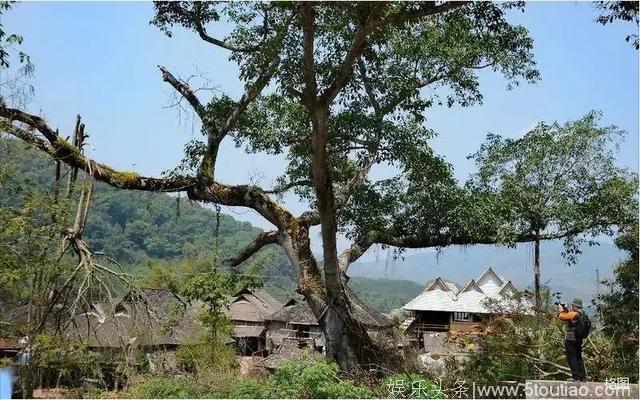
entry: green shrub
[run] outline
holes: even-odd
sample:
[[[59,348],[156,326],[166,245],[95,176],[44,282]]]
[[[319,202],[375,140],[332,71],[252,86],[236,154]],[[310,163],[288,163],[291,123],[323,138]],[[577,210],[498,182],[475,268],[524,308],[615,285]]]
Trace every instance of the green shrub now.
[[[316,354],[304,353],[296,359],[281,363],[275,371],[264,381],[252,379],[239,380],[232,384],[227,393],[229,398],[370,398],[374,397],[374,392],[366,386],[360,386],[350,380],[340,380],[339,375],[339,369],[337,365]]]
[[[263,382],[253,379],[243,379],[238,382],[230,391],[228,395],[229,398],[250,399],[254,399],[269,398],[273,397],[269,389],[265,386],[265,382]]]
[[[135,379],[129,387],[127,391],[133,398],[172,398],[181,399],[198,397],[198,392],[195,385],[191,379],[184,377],[167,377],[163,376],[151,377],[144,377],[140,376]]]
[[[286,398],[297,398],[301,397],[316,398],[370,398],[374,396],[373,390],[363,386],[358,386],[350,380],[339,380],[339,369],[336,363],[305,353],[300,359],[282,363],[268,379],[267,384],[270,390],[271,397]]]

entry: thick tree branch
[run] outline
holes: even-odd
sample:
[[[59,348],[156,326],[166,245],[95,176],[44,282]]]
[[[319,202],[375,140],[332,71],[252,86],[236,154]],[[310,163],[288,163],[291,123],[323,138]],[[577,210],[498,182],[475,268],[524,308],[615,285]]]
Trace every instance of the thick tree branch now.
[[[221,48],[235,52],[249,53],[259,50],[260,46],[240,47],[234,46],[227,43],[221,40],[209,36],[203,26],[199,22],[196,25],[196,30],[202,40]]]
[[[371,103],[375,113],[379,116],[381,113],[381,109],[380,105],[375,96],[373,88],[368,78],[366,71],[366,67],[364,62],[362,58],[358,58],[358,67],[360,71],[362,78],[364,88],[367,95]]]
[[[41,132],[46,137],[47,141],[26,130],[14,125],[4,127],[5,131],[49,154],[68,165],[82,170],[93,176],[97,180],[104,182],[112,186],[124,189],[163,192],[171,192],[186,191],[190,199],[230,206],[240,206],[253,209],[274,225],[280,229],[286,229],[294,219],[290,212],[274,201],[259,187],[248,185],[228,185],[217,182],[204,183],[193,177],[157,178],[141,176],[133,172],[123,172],[84,156],[70,143],[57,136],[55,132],[46,124],[42,118],[25,113],[21,111],[0,106],[0,123],[6,122],[19,121]]]
[[[364,236],[357,239],[349,248],[342,252],[339,256],[339,264],[341,272],[346,273],[350,264],[357,260],[359,258],[370,248],[373,243],[368,240]]]
[[[204,185],[197,185],[188,189],[187,193],[190,199],[214,203],[229,206],[237,206],[250,208],[254,210],[279,229],[287,229],[294,219],[293,215],[287,210],[268,196],[262,189],[256,186],[248,185],[228,185],[217,182]]]
[[[424,2],[420,8],[416,10],[402,13],[393,14],[384,18],[376,19],[375,15],[380,6],[376,5],[372,6],[368,16],[358,27],[355,34],[348,52],[336,73],[331,85],[321,94],[321,99],[323,103],[329,105],[347,84],[351,77],[353,70],[353,65],[362,54],[367,44],[367,38],[369,34],[373,29],[390,24],[400,24],[432,15],[443,13],[469,4],[471,2],[457,1],[450,1],[438,5],[434,2]]]
[[[315,71],[314,46],[314,4],[311,2],[304,2],[301,10],[303,33],[303,59],[304,69],[305,87],[303,93],[304,99],[307,104],[314,104],[317,100],[317,85]]]
[[[364,23],[359,26],[353,39],[350,49],[337,72],[330,86],[325,90],[321,96],[321,98],[324,104],[331,104],[340,91],[345,87],[351,78],[354,62],[362,53],[365,49],[367,36],[369,29],[368,24]]]
[[[237,254],[233,257],[231,257],[223,261],[223,265],[231,267],[235,267],[239,265],[248,259],[256,253],[265,246],[269,244],[274,244],[278,243],[278,231],[267,231],[269,232],[264,232],[258,235],[254,241],[248,245]]]
[[[244,93],[240,99],[235,105],[233,110],[219,129],[213,128],[207,131],[207,151],[203,158],[200,166],[198,175],[212,181],[215,177],[215,166],[220,146],[223,140],[234,128],[239,118],[245,111],[250,103],[258,96],[269,83],[281,62],[280,54],[276,52],[272,59],[261,69],[262,73],[256,78],[254,82],[248,85]],[[276,38],[280,47],[285,37],[294,14],[292,14],[288,19]]]
[[[14,121],[18,121],[29,126],[34,129],[38,130],[50,142],[56,142],[58,138],[57,132],[50,128],[42,118],[38,116],[29,114],[21,110],[4,107],[4,104],[0,103],[0,117],[7,119],[9,123]]]
[[[65,140],[57,136],[53,130],[39,117],[28,114],[21,111],[0,106],[0,116],[10,121],[19,121],[31,127],[36,129],[44,135],[47,141],[22,128],[12,125],[5,128],[7,132],[49,154],[73,168],[78,168],[92,175],[97,179],[113,186],[126,189],[149,191],[162,191],[167,192],[184,191],[196,182],[190,177],[168,178],[158,178],[141,176],[133,172],[118,171],[105,164],[100,163],[82,155],[77,148]]]
[[[225,135],[233,129],[240,115],[245,111],[247,107],[262,91],[272,78],[280,63],[281,59],[278,55],[267,65],[262,74],[257,78],[253,84],[249,85],[245,92],[237,103],[233,111],[220,129],[221,135]]]
[[[407,235],[396,235],[392,232],[388,230],[371,230],[366,234],[362,235],[347,249],[340,256],[340,267],[342,271],[346,273],[348,266],[364,254],[372,245],[377,244],[400,248],[407,248],[416,249],[421,248],[444,247],[452,245],[486,245],[507,244],[524,243],[531,242],[537,239],[543,241],[561,239],[578,235],[586,231],[603,227],[617,225],[606,221],[578,226],[559,232],[537,235],[535,233],[519,234],[508,243],[504,243],[495,238],[490,236],[484,237],[473,237],[461,235],[455,236],[448,236],[444,235],[440,236],[432,235],[422,237]]]
[[[363,53],[367,44],[367,37],[374,25],[374,16],[377,10],[385,4],[383,3],[372,5],[368,15],[365,20],[360,23],[352,40],[349,50],[340,66],[336,72],[332,82],[329,87],[325,90],[321,96],[322,102],[327,105],[331,104],[335,98],[347,84],[351,78],[353,70],[353,66],[356,61]]]
[[[356,187],[363,183],[371,168],[375,163],[376,151],[371,151],[364,164],[344,186],[337,190],[335,197],[335,208],[338,209],[345,205]]]

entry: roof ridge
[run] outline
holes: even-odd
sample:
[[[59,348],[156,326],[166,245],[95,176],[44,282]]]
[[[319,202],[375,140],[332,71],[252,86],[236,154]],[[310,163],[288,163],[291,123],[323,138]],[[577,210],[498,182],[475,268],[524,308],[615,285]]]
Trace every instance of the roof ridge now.
[[[506,279],[502,277],[495,272],[491,266],[489,266],[476,280],[476,281],[480,281],[486,275],[490,272],[498,279],[501,284],[504,284],[505,280]]]
[[[480,293],[486,294],[485,292],[478,283],[475,278],[473,278],[465,284],[462,289],[460,289],[459,293],[461,293],[465,292],[468,286],[472,285],[472,284],[476,286]]]
[[[445,291],[451,291],[451,290],[448,286],[446,281],[440,276],[438,276],[429,286],[427,289],[427,291],[431,291],[433,286],[435,286],[436,283],[441,282],[441,286],[443,287]]]

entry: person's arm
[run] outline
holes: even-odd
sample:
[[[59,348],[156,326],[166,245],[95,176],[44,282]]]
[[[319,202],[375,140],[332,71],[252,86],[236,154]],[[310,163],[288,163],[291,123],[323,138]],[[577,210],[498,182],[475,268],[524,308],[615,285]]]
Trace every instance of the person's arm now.
[[[558,315],[559,319],[562,320],[569,321],[575,319],[578,315],[578,313],[576,312],[571,311],[567,311],[565,312],[560,312]]]

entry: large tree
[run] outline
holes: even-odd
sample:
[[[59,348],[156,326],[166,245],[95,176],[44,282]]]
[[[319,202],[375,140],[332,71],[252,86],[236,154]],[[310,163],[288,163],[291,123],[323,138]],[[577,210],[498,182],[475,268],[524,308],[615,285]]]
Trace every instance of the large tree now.
[[[194,31],[205,43],[227,50],[237,64],[246,90],[238,100],[221,94],[204,103],[192,87],[161,66],[161,77],[190,105],[202,124],[202,137],[187,144],[183,163],[163,178],[141,176],[134,172],[120,171],[80,154],[45,119],[22,110],[0,106],[4,130],[75,168],[91,171],[93,177],[116,187],[129,190],[186,192],[190,199],[214,204],[252,208],[275,227],[261,234],[241,253],[225,262],[237,267],[267,244],[277,243],[283,248],[297,276],[298,290],[306,298],[327,336],[327,353],[345,369],[377,355],[366,331],[352,311],[353,300],[346,290],[347,267],[375,243],[400,249],[497,242],[496,221],[478,201],[454,180],[450,165],[432,152],[427,142],[435,133],[424,126],[426,110],[434,105],[465,106],[481,102],[477,70],[493,70],[505,76],[508,86],[539,78],[531,53],[532,41],[523,27],[511,25],[504,14],[508,8],[523,7],[521,3],[451,2],[258,3],[196,3],[186,2],[156,3],[154,23],[170,36],[175,27]],[[268,189],[251,184],[231,185],[215,180],[216,159],[225,138],[230,138],[248,151],[284,155],[289,163],[276,188]],[[310,204],[310,210],[296,216],[276,200],[284,191],[292,191]],[[393,165],[398,175],[376,182],[367,176],[375,164]],[[322,261],[317,260],[310,247],[310,227],[321,227]],[[353,240],[353,245],[339,253],[337,239],[340,232]],[[226,21],[224,38],[213,37],[212,26]],[[512,240],[531,240],[531,235],[526,233]]]
[[[637,217],[637,176],[626,169],[616,166],[615,153],[624,132],[613,126],[600,126],[598,112],[590,112],[581,119],[563,124],[541,122],[520,138],[505,138],[491,133],[478,152],[471,156],[476,162],[479,170],[468,183],[469,187],[494,208],[493,215],[501,215],[500,236],[505,244],[527,232],[531,236],[534,247],[534,284],[537,310],[542,310],[540,252],[540,242],[546,240],[565,239],[565,254],[569,262],[576,262],[580,242],[586,240],[579,234],[587,234],[595,237],[599,235],[612,235],[614,227],[628,224]]]

